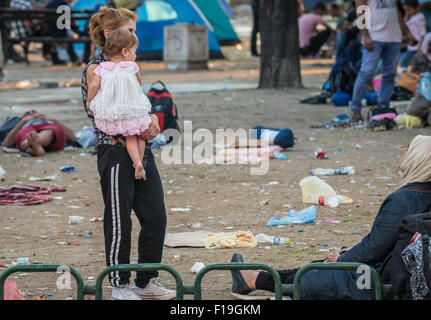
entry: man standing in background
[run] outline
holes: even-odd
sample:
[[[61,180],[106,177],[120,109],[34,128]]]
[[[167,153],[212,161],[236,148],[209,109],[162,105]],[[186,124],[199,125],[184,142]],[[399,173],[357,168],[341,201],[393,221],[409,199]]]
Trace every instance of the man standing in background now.
[[[254,56],[259,56],[258,52],[257,51],[257,33],[260,32],[259,27],[259,12],[260,8],[259,4],[259,0],[252,0],[253,21],[253,27],[251,35],[251,55]]]
[[[409,43],[413,43],[415,40],[405,23],[397,6],[396,0],[356,0],[357,7],[367,5],[370,9],[370,28],[360,28],[360,32],[364,49],[362,57],[361,68],[354,85],[352,101],[350,103],[352,122],[356,123],[364,120],[361,113],[361,105],[363,97],[369,85],[375,74],[375,71],[380,60],[382,60],[382,81],[378,99],[378,107],[389,107],[391,98],[393,94],[394,84],[400,53],[403,32],[407,38]]]

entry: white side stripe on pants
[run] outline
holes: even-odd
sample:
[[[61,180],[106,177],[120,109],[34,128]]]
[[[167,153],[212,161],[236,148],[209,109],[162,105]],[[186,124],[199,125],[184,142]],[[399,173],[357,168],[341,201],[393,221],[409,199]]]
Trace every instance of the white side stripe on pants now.
[[[116,246],[115,255],[115,264],[119,264],[118,259],[119,252],[121,239],[121,227],[120,212],[119,191],[118,183],[119,173],[119,164],[117,164],[117,166],[115,176],[115,192],[116,208],[117,228],[118,237]],[[119,281],[120,279],[119,275],[119,271],[116,271],[117,286],[119,286]]]
[[[118,193],[118,178],[119,164],[115,165],[117,166],[111,168],[111,203],[112,225],[113,230],[109,262],[110,265],[118,264],[118,258],[119,244],[121,237],[121,231],[120,226],[117,226],[117,220],[119,223],[119,217],[120,213]],[[113,272],[110,273],[112,286],[119,286],[119,272],[115,270],[115,277]]]

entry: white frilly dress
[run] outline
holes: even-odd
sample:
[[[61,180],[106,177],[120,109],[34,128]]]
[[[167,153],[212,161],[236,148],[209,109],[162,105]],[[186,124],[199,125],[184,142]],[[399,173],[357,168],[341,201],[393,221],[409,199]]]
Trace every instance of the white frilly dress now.
[[[149,114],[151,108],[151,104],[147,97],[143,92],[135,73],[140,71],[136,63],[132,61],[124,61],[119,63],[107,62],[101,62],[94,72],[101,77],[101,83],[100,88],[97,94],[90,104],[90,109],[94,114],[96,127],[103,132],[110,135],[119,135],[128,136],[140,134],[148,128],[151,121]]]

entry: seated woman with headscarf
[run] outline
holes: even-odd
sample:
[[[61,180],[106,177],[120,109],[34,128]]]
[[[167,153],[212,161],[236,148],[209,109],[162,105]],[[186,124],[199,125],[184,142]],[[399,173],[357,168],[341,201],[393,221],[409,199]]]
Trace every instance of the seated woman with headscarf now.
[[[431,193],[425,193],[431,191],[431,136],[418,135],[414,138],[401,158],[400,165],[400,173],[402,180],[400,188],[385,199],[374,221],[371,231],[356,245],[348,250],[342,250],[331,255],[325,260],[318,262],[354,262],[366,264],[379,271],[386,258],[391,254],[397,239],[399,224],[406,215],[431,211]],[[358,278],[364,273],[356,273],[356,270],[311,270],[305,274],[301,281],[301,299],[352,299],[367,300],[375,297],[373,284],[369,288],[363,288],[357,285]],[[274,291],[274,282],[272,276],[267,272],[259,272],[252,270],[237,270],[231,271],[233,279],[232,293],[245,295],[256,289]],[[292,283],[298,269],[278,270],[282,283]],[[232,262],[243,262],[242,256],[236,252],[232,258]]]

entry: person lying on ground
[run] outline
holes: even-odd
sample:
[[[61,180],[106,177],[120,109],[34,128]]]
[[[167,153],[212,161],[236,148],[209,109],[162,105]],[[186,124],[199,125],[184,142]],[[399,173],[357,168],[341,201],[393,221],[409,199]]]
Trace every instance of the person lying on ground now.
[[[413,139],[408,147],[404,149],[399,168],[402,181],[399,189],[387,197],[382,204],[373,224],[371,231],[357,244],[350,249],[343,249],[330,255],[324,260],[317,262],[354,262],[361,263],[371,266],[378,272],[382,270],[382,264],[391,253],[397,240],[399,224],[405,216],[429,211],[431,207],[431,193],[425,193],[431,191],[431,136],[418,135]],[[369,289],[361,289],[356,285],[359,277],[364,273],[356,273],[356,270],[311,270],[305,274],[301,281],[301,299],[358,299],[363,300],[374,299],[375,295],[373,284]],[[274,292],[274,279],[268,272],[259,272],[252,270],[236,270],[231,272],[233,279],[232,292],[239,294],[247,294],[254,290],[260,289]],[[278,270],[282,283],[292,284],[298,268],[288,270]],[[234,253],[231,262],[243,262],[243,257],[238,253]]]
[[[20,121],[9,133],[6,137],[3,144],[5,147],[12,148],[18,148],[20,151],[29,153],[35,156],[43,156],[48,151],[59,151],[64,149],[67,141],[75,141],[76,137],[73,131],[65,125],[56,119],[39,113],[35,110],[31,109],[26,111],[22,116]]]

